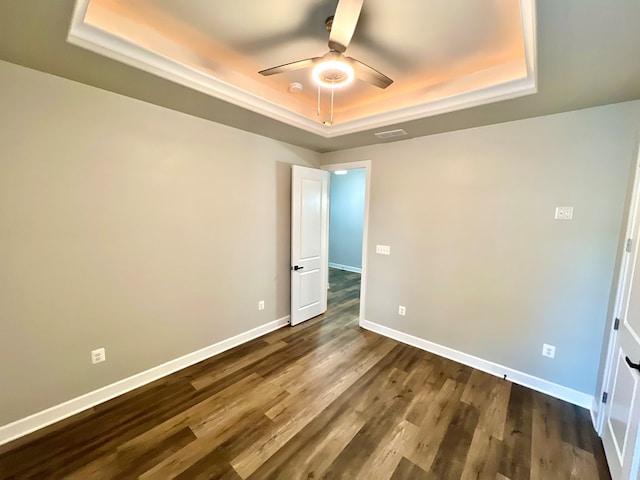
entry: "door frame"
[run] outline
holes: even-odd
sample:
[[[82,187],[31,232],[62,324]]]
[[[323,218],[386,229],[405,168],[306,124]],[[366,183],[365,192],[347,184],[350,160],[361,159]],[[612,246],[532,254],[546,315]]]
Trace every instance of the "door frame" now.
[[[362,258],[361,262],[362,266],[360,292],[359,317],[360,326],[365,319],[366,288],[367,270],[367,256],[369,216],[371,169],[372,164],[371,160],[360,161],[334,164],[321,165],[321,169],[331,172],[338,170],[349,170],[365,168],[365,194],[362,243]],[[331,188],[331,181],[329,181],[329,200],[331,196],[330,194]]]
[[[626,248],[626,243],[630,238],[633,242],[640,241],[640,238],[633,238],[633,233],[636,226],[637,213],[640,206],[640,144],[637,157],[634,163],[634,167],[631,173],[634,177],[630,203],[626,220],[625,235],[622,239],[622,254],[620,258],[620,269],[615,287],[616,291],[613,311],[606,325],[611,331],[607,347],[606,360],[602,378],[601,388],[594,399],[592,410],[596,415],[594,427],[600,438],[604,432],[606,416],[611,405],[610,402],[602,403],[602,399],[605,392],[610,393],[614,364],[617,357],[618,331],[613,329],[617,317],[621,319],[630,287],[628,280],[633,268],[631,262],[633,255]]]

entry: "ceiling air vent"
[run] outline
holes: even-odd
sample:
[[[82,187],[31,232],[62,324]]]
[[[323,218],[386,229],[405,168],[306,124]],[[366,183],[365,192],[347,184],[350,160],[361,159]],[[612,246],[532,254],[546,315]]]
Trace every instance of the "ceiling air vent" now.
[[[394,130],[388,131],[375,133],[375,136],[381,139],[386,139],[390,138],[403,136],[407,135],[407,132],[402,129],[396,129],[398,130]]]

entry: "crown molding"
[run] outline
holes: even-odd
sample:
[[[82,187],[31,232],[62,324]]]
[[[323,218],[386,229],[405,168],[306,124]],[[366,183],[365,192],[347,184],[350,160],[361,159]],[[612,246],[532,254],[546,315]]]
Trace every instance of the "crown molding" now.
[[[525,51],[526,76],[470,91],[450,94],[442,98],[328,126],[299,114],[257,95],[167,57],[144,48],[85,22],[86,12],[91,0],[76,0],[67,42],[152,74],[306,131],[327,139],[418,119],[537,93],[537,74],[535,16],[535,0],[520,0],[520,8]],[[473,76],[487,78],[502,66],[454,79],[450,84],[461,83]]]

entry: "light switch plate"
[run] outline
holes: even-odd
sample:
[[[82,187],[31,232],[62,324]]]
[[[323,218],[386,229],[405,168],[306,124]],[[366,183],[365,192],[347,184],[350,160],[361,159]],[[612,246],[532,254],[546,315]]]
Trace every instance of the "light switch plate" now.
[[[390,246],[382,245],[376,245],[376,253],[379,254],[386,255],[390,255]]]
[[[563,206],[561,207],[556,207],[555,214],[555,219],[558,220],[572,220],[573,216],[573,207],[569,206]]]

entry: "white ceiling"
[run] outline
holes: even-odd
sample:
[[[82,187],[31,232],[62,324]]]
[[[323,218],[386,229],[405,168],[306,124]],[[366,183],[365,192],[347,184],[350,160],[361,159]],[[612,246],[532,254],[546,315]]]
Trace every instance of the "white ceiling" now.
[[[319,91],[311,79],[311,68],[266,77],[257,73],[266,68],[322,55],[329,50],[325,20],[336,11],[336,0],[308,0],[269,2],[238,0],[232,2],[145,0],[78,0],[69,36],[70,42],[171,80],[325,137],[332,137],[511,97],[535,93],[535,26],[532,0],[456,0],[406,0],[400,5],[384,0],[366,0],[352,40],[346,53],[393,78],[395,82],[385,90],[359,80],[344,89]],[[292,81],[303,85],[303,91],[294,95],[287,90]]]
[[[640,2],[636,0],[537,0],[535,9],[537,44],[537,94],[425,117],[403,120],[395,118],[383,129],[404,128],[413,137],[640,98],[640,30],[636,24],[640,14]],[[0,58],[173,109],[319,151],[328,151],[381,142],[372,134],[382,129],[372,127],[359,132],[330,137],[287,123],[288,119],[275,120],[266,116],[268,112],[256,113],[230,99],[222,100],[71,45],[66,41],[73,12],[74,0],[25,0],[0,3]],[[496,6],[506,4],[508,0],[440,0],[396,2],[366,0],[361,21],[347,53],[395,77],[397,83],[425,63],[433,70],[451,68],[452,53],[460,53],[461,62],[469,58],[472,44],[480,39],[484,54],[508,37],[508,24],[495,17],[493,23],[482,16]],[[163,0],[124,2],[152,8],[190,25],[192,30],[209,35],[209,40],[227,45],[260,68],[323,53],[326,49],[326,34],[322,26],[327,9],[332,12],[336,2],[315,0],[205,2],[201,0],[178,2]],[[451,24],[448,14],[454,15],[467,34],[460,34]],[[422,26],[421,37],[407,35],[410,27]],[[452,5],[460,6],[469,15],[462,15]],[[219,13],[224,9],[225,15],[211,15],[210,7]],[[441,55],[429,49],[438,43]],[[416,58],[428,56],[428,62],[416,62]],[[429,5],[431,16],[421,10]],[[386,40],[380,43],[381,32]]]

